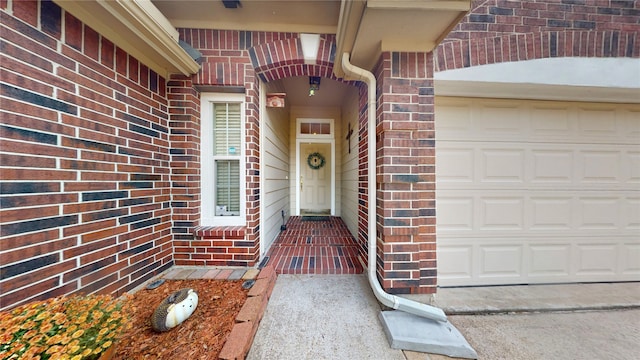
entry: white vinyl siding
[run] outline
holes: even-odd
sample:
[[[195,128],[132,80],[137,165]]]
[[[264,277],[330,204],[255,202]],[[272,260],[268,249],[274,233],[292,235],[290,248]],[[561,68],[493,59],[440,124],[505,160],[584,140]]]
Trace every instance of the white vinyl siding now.
[[[289,155],[290,151],[289,142],[290,131],[289,126],[289,112],[278,108],[272,109],[265,106],[261,110],[261,121],[260,126],[261,132],[260,149],[261,163],[260,167],[261,195],[260,227],[261,231],[261,258],[265,255],[281,231],[281,227],[291,214],[289,210]],[[260,91],[265,97],[268,90],[263,83]],[[281,217],[284,212],[285,218]]]
[[[232,94],[203,94],[202,99],[202,225],[216,226],[221,225],[244,225],[245,202],[243,198],[245,183],[241,169],[244,169],[244,150],[243,135],[244,123],[243,119],[244,95]]]

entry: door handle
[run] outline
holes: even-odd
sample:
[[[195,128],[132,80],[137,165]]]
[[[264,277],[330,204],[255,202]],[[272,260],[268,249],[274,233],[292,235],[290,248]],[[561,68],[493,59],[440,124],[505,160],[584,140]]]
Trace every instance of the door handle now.
[[[303,189],[303,177],[301,174],[300,179],[300,191],[304,190]]]

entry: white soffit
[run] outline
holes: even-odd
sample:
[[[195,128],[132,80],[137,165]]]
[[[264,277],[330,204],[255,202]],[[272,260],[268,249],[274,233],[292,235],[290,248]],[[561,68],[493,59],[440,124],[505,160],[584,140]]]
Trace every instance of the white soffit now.
[[[596,101],[626,103],[640,103],[640,59],[626,58],[551,58],[477,66],[461,69],[443,71],[435,73],[435,93],[439,96],[485,97],[580,101]]]

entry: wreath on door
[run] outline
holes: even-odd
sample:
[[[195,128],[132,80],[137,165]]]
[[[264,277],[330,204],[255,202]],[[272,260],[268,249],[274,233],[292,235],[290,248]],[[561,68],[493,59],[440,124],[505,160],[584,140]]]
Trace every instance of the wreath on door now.
[[[317,152],[314,152],[309,155],[307,159],[307,163],[309,167],[315,170],[322,168],[325,164],[326,162],[325,157],[321,154]]]

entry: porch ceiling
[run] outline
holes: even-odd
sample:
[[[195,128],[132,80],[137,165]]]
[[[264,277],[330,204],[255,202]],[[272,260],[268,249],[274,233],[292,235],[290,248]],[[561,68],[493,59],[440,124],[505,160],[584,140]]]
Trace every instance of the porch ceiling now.
[[[62,7],[161,74],[165,75],[170,72],[187,74],[198,72],[198,66],[178,44],[176,28],[196,28],[336,34],[337,45],[334,71],[339,78],[344,76],[340,65],[342,54],[348,52],[354,65],[371,69],[383,51],[430,52],[461,19],[471,7],[471,0],[240,0],[241,6],[234,9],[226,9],[221,0],[120,0],[116,1],[86,0],[80,1],[54,0]]]
[[[190,28],[290,32],[335,34],[340,12],[341,0],[241,0],[241,7],[229,9],[225,8],[221,0],[184,0],[180,1],[170,0],[151,0],[170,22],[174,26],[178,28]]]

